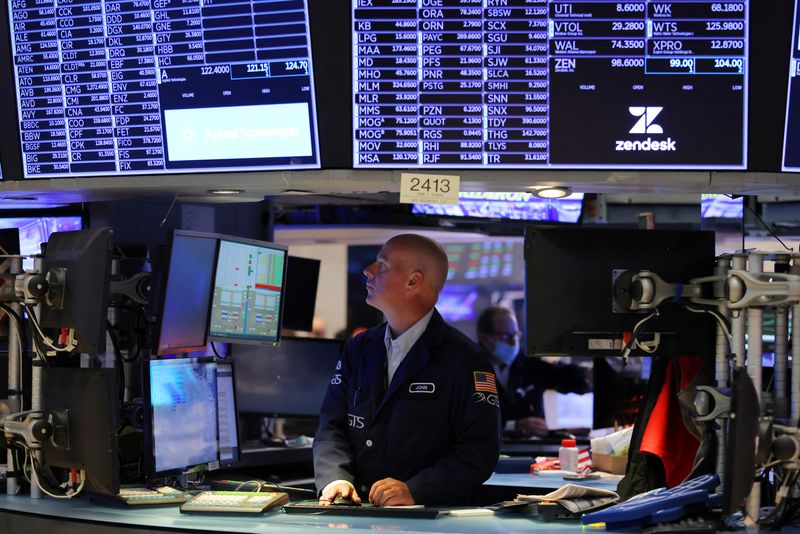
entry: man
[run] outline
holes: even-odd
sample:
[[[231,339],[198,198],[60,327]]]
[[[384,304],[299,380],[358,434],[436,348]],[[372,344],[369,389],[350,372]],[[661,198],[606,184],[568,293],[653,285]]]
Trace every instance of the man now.
[[[479,344],[490,354],[491,362],[496,374],[498,390],[501,402],[502,419],[506,430],[518,430],[525,436],[536,435],[546,435],[549,430],[544,418],[543,394],[546,389],[554,389],[563,392],[587,393],[590,389],[587,369],[575,365],[552,364],[538,358],[527,358],[520,351],[520,333],[516,317],[512,310],[501,307],[489,307],[482,312],[477,321],[477,332]]]
[[[447,276],[448,258],[439,244],[422,236],[403,234],[388,240],[373,263],[365,268],[367,303],[383,312],[388,322],[351,338],[343,352],[321,408],[320,423],[313,446],[316,485],[321,491],[320,504],[329,504],[339,495],[359,503],[365,499],[378,506],[425,504],[467,504],[471,496],[490,475],[498,459],[500,439],[498,398],[488,358],[473,342],[445,323],[434,307]]]

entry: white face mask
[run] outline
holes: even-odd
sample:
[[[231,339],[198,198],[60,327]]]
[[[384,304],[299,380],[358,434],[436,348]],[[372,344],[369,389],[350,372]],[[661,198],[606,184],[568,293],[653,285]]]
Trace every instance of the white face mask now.
[[[519,342],[517,341],[512,345],[498,341],[495,344],[493,354],[505,364],[510,365],[514,360],[519,352]]]

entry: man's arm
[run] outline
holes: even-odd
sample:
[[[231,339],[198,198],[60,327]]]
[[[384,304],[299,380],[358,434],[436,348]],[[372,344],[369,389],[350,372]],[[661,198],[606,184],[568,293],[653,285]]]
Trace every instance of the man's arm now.
[[[458,504],[467,503],[472,495],[491,474],[498,461],[501,437],[499,402],[496,392],[476,392],[474,371],[483,371],[487,369],[481,365],[477,370],[466,362],[458,371],[461,377],[458,388],[452,393],[458,397],[453,418],[455,441],[453,449],[446,455],[438,459],[432,467],[423,470],[406,481],[415,502],[428,505],[437,504]],[[488,369],[487,374],[494,376]],[[474,362],[475,358],[466,361]]]
[[[350,381],[352,354],[355,347],[355,340],[351,340],[346,345],[327,390],[320,412],[319,426],[313,444],[313,456],[316,488],[320,491],[335,481],[349,482],[352,486],[354,479],[353,469],[354,453],[349,437],[347,392]]]

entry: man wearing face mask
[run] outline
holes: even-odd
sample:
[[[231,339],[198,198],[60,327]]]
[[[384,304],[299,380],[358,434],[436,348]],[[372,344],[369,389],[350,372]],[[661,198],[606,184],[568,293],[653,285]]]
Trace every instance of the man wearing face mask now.
[[[491,362],[495,371],[498,393],[501,404],[501,414],[505,430],[510,431],[520,431],[524,436],[546,435],[549,430],[544,418],[543,394],[546,389],[554,389],[563,393],[572,392],[581,394],[590,391],[587,369],[574,365],[552,364],[538,358],[527,358],[520,350],[520,333],[516,316],[512,310],[501,307],[489,307],[482,312],[477,321],[477,334],[479,344],[489,353]]]

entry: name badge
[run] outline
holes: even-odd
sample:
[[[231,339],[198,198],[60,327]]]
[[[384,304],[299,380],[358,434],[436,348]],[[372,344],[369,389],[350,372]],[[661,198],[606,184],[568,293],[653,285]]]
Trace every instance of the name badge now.
[[[435,392],[435,384],[431,383],[412,383],[409,387],[409,393],[426,393],[431,394]]]

